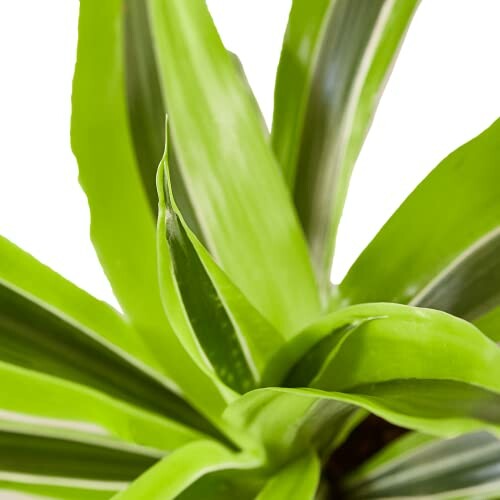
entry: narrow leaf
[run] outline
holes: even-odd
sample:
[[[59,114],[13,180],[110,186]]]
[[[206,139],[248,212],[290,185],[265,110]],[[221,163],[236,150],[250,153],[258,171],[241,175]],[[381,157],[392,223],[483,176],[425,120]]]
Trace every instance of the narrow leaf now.
[[[162,306],[159,289],[156,253],[155,216],[141,181],[129,125],[129,109],[127,105],[125,73],[125,6],[123,0],[82,0],[80,6],[79,41],[73,86],[72,147],[79,164],[80,180],[89,200],[92,239],[100,260],[124,311],[138,329],[158,362],[195,406],[216,421],[225,403],[213,383],[201,371],[187,354],[172,331]]]
[[[441,309],[468,319],[474,319],[500,304],[500,266],[498,256],[500,241],[500,119],[483,133],[448,156],[416,189],[395,213],[357,260],[340,286],[340,293],[345,302],[391,301]]]
[[[161,92],[149,24],[147,2],[143,0],[123,0],[124,20],[124,58],[126,93],[126,100],[130,129],[137,165],[152,213],[157,214],[157,196],[155,180],[157,167],[163,154],[165,131],[164,127],[166,111]]]
[[[336,234],[346,195],[351,172],[370,124],[383,88],[406,30],[419,0],[350,0],[309,2],[302,0],[294,0],[291,11],[276,83],[272,142],[294,197],[300,220],[308,241],[314,266],[323,291],[327,293]]]
[[[479,432],[450,439],[425,442],[414,448],[395,455],[392,459],[371,467],[369,462],[358,472],[353,473],[345,482],[345,493],[347,498],[388,498],[393,497],[420,498],[424,495],[428,498],[489,498],[488,494],[497,493],[500,486],[498,475],[500,468],[500,440],[485,432]],[[379,459],[375,456],[374,461]]]
[[[243,393],[259,385],[266,361],[283,343],[283,339],[246,300],[220,269],[184,222],[175,202],[169,180],[169,169],[166,154],[158,173],[158,187],[160,202],[158,237],[159,252],[165,272],[162,276],[166,305],[173,309],[173,304],[177,301],[179,314],[172,314],[173,324],[187,348],[203,367],[214,372],[226,384],[237,392]]]
[[[0,427],[6,431],[17,432],[34,429],[43,436],[64,438],[105,445],[119,449],[148,451],[157,457],[199,437],[201,434],[165,417],[161,417],[147,411],[112,398],[101,392],[70,382],[58,378],[0,362],[0,375],[2,382],[2,390],[0,394]]]
[[[128,483],[101,481],[87,481],[83,480],[79,481],[72,478],[62,478],[58,477],[54,478],[38,475],[25,475],[13,473],[0,473],[0,492],[4,492],[14,498],[16,494],[29,495],[29,498],[49,498],[52,500],[107,500],[111,498],[121,489]]]
[[[209,421],[195,410],[179,395],[179,391],[164,375],[144,346],[139,336],[121,316],[109,306],[95,299],[58,275],[6,240],[0,239],[0,360],[86,385],[118,398],[167,416],[195,428],[216,436],[220,435]]]
[[[203,0],[150,0],[153,38],[159,64],[162,87],[169,113],[174,148],[178,159],[180,173],[185,182],[207,246],[216,261],[254,306],[281,332],[289,336],[299,330],[319,312],[319,302],[305,243],[282,177],[262,130],[262,125],[254,104],[230,56],[223,46]]]

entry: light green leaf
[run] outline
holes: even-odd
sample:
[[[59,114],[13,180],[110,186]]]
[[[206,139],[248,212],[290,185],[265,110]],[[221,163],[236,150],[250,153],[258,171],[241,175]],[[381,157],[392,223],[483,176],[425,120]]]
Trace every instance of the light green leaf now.
[[[162,276],[165,304],[170,307],[173,324],[186,348],[202,367],[214,373],[227,385],[241,394],[261,384],[261,375],[268,360],[285,341],[248,302],[241,292],[234,286],[186,225],[175,202],[169,180],[169,169],[166,153],[158,174],[158,188],[160,203],[158,233],[158,252],[162,259],[160,268],[165,270]],[[176,302],[178,314],[173,311]]]
[[[498,493],[500,486],[499,476],[500,466],[500,440],[485,432],[479,432],[444,440],[423,441],[417,446],[393,454],[391,459],[382,461],[376,456],[359,470],[354,472],[344,483],[346,498],[389,498],[393,497],[420,498],[425,495],[426,498],[489,498]],[[390,447],[399,447],[397,442]],[[410,435],[410,440],[415,435]]]
[[[0,239],[0,360],[56,376],[95,388],[113,396],[151,410],[215,435],[219,434],[208,421],[180,397],[177,390],[161,372],[142,344],[137,334],[115,310],[95,299],[46,267],[4,239]]]
[[[109,446],[117,449],[140,450],[156,457],[204,435],[163,416],[156,415],[146,410],[118,400],[92,389],[48,375],[0,362],[0,375],[2,382],[2,390],[0,394],[0,428],[8,432],[35,431],[43,436],[70,439]]]
[[[72,123],[71,134],[73,151],[78,161],[80,182],[87,195],[91,214],[91,234],[97,253],[120,304],[136,325],[148,336],[159,335],[168,327],[159,298],[155,255],[154,220],[136,163],[128,122],[125,90],[123,4],[122,0],[112,0],[104,2],[97,0],[83,0],[80,5],[79,39],[72,97]]]
[[[125,10],[123,0],[82,0],[80,5],[79,41],[73,89],[72,146],[79,165],[80,181],[87,195],[91,212],[91,233],[96,250],[121,305],[143,337],[151,351],[168,375],[175,381],[192,404],[216,421],[225,404],[214,385],[201,371],[187,354],[172,331],[162,306],[160,297],[156,254],[155,217],[142,184],[131,137],[125,87]]]
[[[340,286],[340,294],[346,303],[390,301],[437,308],[468,319],[476,318],[500,304],[500,260],[498,256],[500,245],[500,119],[483,133],[448,156],[416,189],[390,219],[357,260]]]
[[[352,169],[360,150],[400,44],[419,0],[345,0],[308,2],[304,0],[294,0],[291,11],[276,83],[272,138],[272,143],[294,197],[300,220],[308,241],[314,266],[323,291],[327,293],[330,283],[329,278],[337,229],[343,208]]]
[[[0,480],[7,478],[29,481],[29,476],[34,476],[40,479],[45,478],[50,483],[50,478],[54,487],[57,483],[56,479],[61,477],[60,485],[73,486],[82,485],[86,483],[90,486],[92,481],[101,482],[109,489],[113,486],[113,482],[124,486],[156,463],[161,457],[145,453],[138,450],[132,451],[71,440],[45,436],[37,431],[31,432],[27,431],[17,432],[0,430],[0,444],[2,452],[0,458]]]
[[[347,433],[362,417],[357,408],[363,408],[394,424],[439,436],[449,436],[486,427],[498,433],[500,429],[500,352],[495,344],[469,323],[441,312],[391,304],[366,304],[332,314],[320,322],[316,333],[313,326],[304,332],[303,346],[313,344],[292,371],[286,382],[294,387],[310,385],[312,389],[289,389],[271,388],[252,391],[231,404],[225,416],[248,430],[265,448],[272,459],[278,461],[313,446],[322,455],[341,442]],[[327,326],[329,320],[332,326],[329,334]],[[366,319],[361,321],[363,311]]]
[[[116,492],[125,487],[127,483],[102,481],[94,481],[76,480],[73,478],[50,477],[39,475],[27,475],[12,473],[0,473],[0,493],[10,494],[13,498],[15,494],[29,495],[29,498],[59,500],[107,500],[116,494]]]
[[[261,122],[252,100],[230,56],[224,48],[203,0],[150,0],[153,38],[159,64],[162,86],[169,113],[173,142],[181,175],[185,182],[208,249],[231,280],[266,319],[282,333],[290,337],[319,313],[319,301],[305,243],[288,194],[270,147],[263,133]]]
[[[236,454],[213,442],[205,441],[199,441],[186,446],[165,458],[139,478],[125,491],[116,496],[115,500],[140,500],[144,499],[153,500],[190,499],[202,498],[193,494],[193,490],[199,483],[203,482],[202,494],[205,500],[228,500],[235,497],[249,500],[254,497],[248,496],[248,489],[241,488],[229,491],[226,488],[231,475],[224,477],[222,481],[218,481],[217,474],[224,471],[232,471],[236,472],[259,467],[260,463],[256,458],[242,454]],[[215,481],[209,480],[215,476]]]
[[[477,319],[474,323],[482,332],[496,342],[500,342],[500,307],[496,307],[495,309]]]
[[[310,452],[299,458],[281,470],[273,477],[268,481],[266,485],[255,500],[288,500],[294,498],[305,500],[314,500],[317,491],[321,473],[321,465],[317,457],[314,453]]]

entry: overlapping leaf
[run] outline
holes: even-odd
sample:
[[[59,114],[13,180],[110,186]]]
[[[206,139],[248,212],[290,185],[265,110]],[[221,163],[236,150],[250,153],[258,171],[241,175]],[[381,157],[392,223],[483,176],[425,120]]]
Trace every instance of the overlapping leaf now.
[[[272,136],[273,145],[293,195],[300,219],[310,247],[313,263],[323,290],[327,292],[336,233],[342,210],[352,169],[368,129],[399,46],[417,5],[418,0],[356,0],[318,1],[294,0],[285,39],[277,77]]]
[[[158,230],[158,249],[163,290],[165,303],[170,305],[174,327],[188,350],[201,366],[213,373],[224,383],[236,391],[242,393],[259,386],[262,380],[262,374],[270,357],[284,344],[284,339],[253,307],[232,283],[186,225],[175,203],[169,179],[168,163],[166,154],[158,173],[158,187],[160,202]]]
[[[231,58],[223,46],[203,1],[150,0],[153,38],[159,63],[159,71],[169,114],[173,143],[181,175],[185,182],[207,246],[216,261],[248,299],[279,331],[289,336],[298,331],[319,312],[319,300],[303,237],[284,183],[271,150],[263,133],[260,118]]]
[[[91,232],[96,251],[124,311],[138,329],[156,360],[197,408],[216,419],[224,406],[224,400],[214,385],[197,366],[185,351],[172,331],[162,306],[159,290],[156,253],[155,216],[141,181],[140,169],[145,158],[135,150],[130,129],[130,115],[135,113],[127,103],[125,56],[125,26],[124,17],[128,9],[143,8],[138,4],[125,6],[122,0],[101,1],[97,0],[83,0],[80,5],[79,42],[73,87],[72,146],[79,165],[80,181],[87,195],[91,213]],[[127,34],[136,42],[140,39],[147,43],[147,33],[142,32],[143,24],[138,27],[129,24]],[[133,88],[137,93],[137,98],[141,99],[139,82],[132,83],[129,77],[129,98]],[[144,109],[134,111],[146,120],[153,116]]]
[[[356,306],[349,310],[339,312],[320,322],[316,332],[314,326],[304,332],[303,348],[310,343],[307,355],[294,367],[287,381],[295,387],[310,385],[311,389],[291,389],[269,388],[250,392],[231,405],[226,413],[227,418],[237,421],[263,443],[271,460],[280,461],[313,445],[322,455],[339,443],[363,415],[357,408],[363,408],[395,424],[437,435],[450,436],[476,429],[488,427],[498,432],[500,421],[500,352],[495,344],[470,324],[441,312],[391,304]],[[289,360],[296,353],[292,348]],[[364,312],[366,320],[359,320]],[[328,334],[327,322],[332,328]]]
[[[500,487],[499,475],[500,465],[500,440],[485,432],[478,432],[451,439],[441,440],[420,439],[420,435],[412,434],[393,444],[379,456],[375,457],[344,481],[344,489],[347,498],[359,499],[403,497],[408,498],[466,498],[496,498]],[[417,441],[409,448],[405,442]]]
[[[0,239],[0,361],[48,374],[88,386],[120,399],[212,434],[219,435],[213,425],[183,400],[178,391],[163,374],[145,348],[137,334],[116,311],[76,287],[4,239]]]

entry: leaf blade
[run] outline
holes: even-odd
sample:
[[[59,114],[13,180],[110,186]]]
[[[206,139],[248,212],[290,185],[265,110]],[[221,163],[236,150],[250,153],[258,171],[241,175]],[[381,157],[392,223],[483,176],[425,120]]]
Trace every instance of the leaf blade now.
[[[200,222],[207,246],[217,262],[249,300],[280,332],[290,336],[319,311],[319,301],[303,238],[290,201],[271,151],[262,132],[260,118],[235,66],[219,38],[205,4],[198,0],[188,3],[175,0],[152,0],[150,13],[163,88],[169,114],[174,147],[179,161],[179,167]]]
[[[313,8],[304,0],[295,0],[293,4],[278,73],[273,131],[273,144],[292,190],[296,207],[308,242],[314,267],[323,293],[327,295],[337,229],[346,195],[351,172],[378,103],[382,89],[418,1],[397,0],[316,2]],[[290,83],[290,73],[295,76]]]
[[[428,307],[441,307],[448,312],[472,319],[498,304],[498,260],[496,254],[500,224],[500,198],[498,166],[500,147],[500,121],[497,121],[477,137],[444,159],[404,202],[363,252],[340,285],[340,295],[345,303],[368,302],[372,299],[417,304],[425,303]],[[388,254],[392,255],[390,264],[375,257]],[[443,193],[446,193],[447,203],[443,203]]]

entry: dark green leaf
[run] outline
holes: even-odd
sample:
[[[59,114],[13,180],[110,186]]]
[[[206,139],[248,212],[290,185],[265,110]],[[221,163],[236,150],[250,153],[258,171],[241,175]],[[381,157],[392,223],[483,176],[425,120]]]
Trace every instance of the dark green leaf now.
[[[201,364],[212,371],[227,385],[241,394],[256,387],[261,381],[261,373],[268,359],[285,341],[246,300],[217,265],[186,225],[175,203],[168,177],[168,165],[166,155],[158,173],[158,186],[160,202],[160,216],[158,230],[159,251],[165,270],[162,279],[165,292],[165,302],[173,312],[174,304],[178,303],[179,314],[172,314],[172,321],[186,347]]]
[[[425,441],[412,449],[394,453],[390,459],[380,462],[379,457],[374,457],[374,466],[368,463],[345,481],[346,498],[389,498],[393,497],[420,498],[424,495],[428,498],[490,498],[490,495],[498,493],[500,486],[499,476],[500,466],[500,440],[484,431],[444,440]]]

